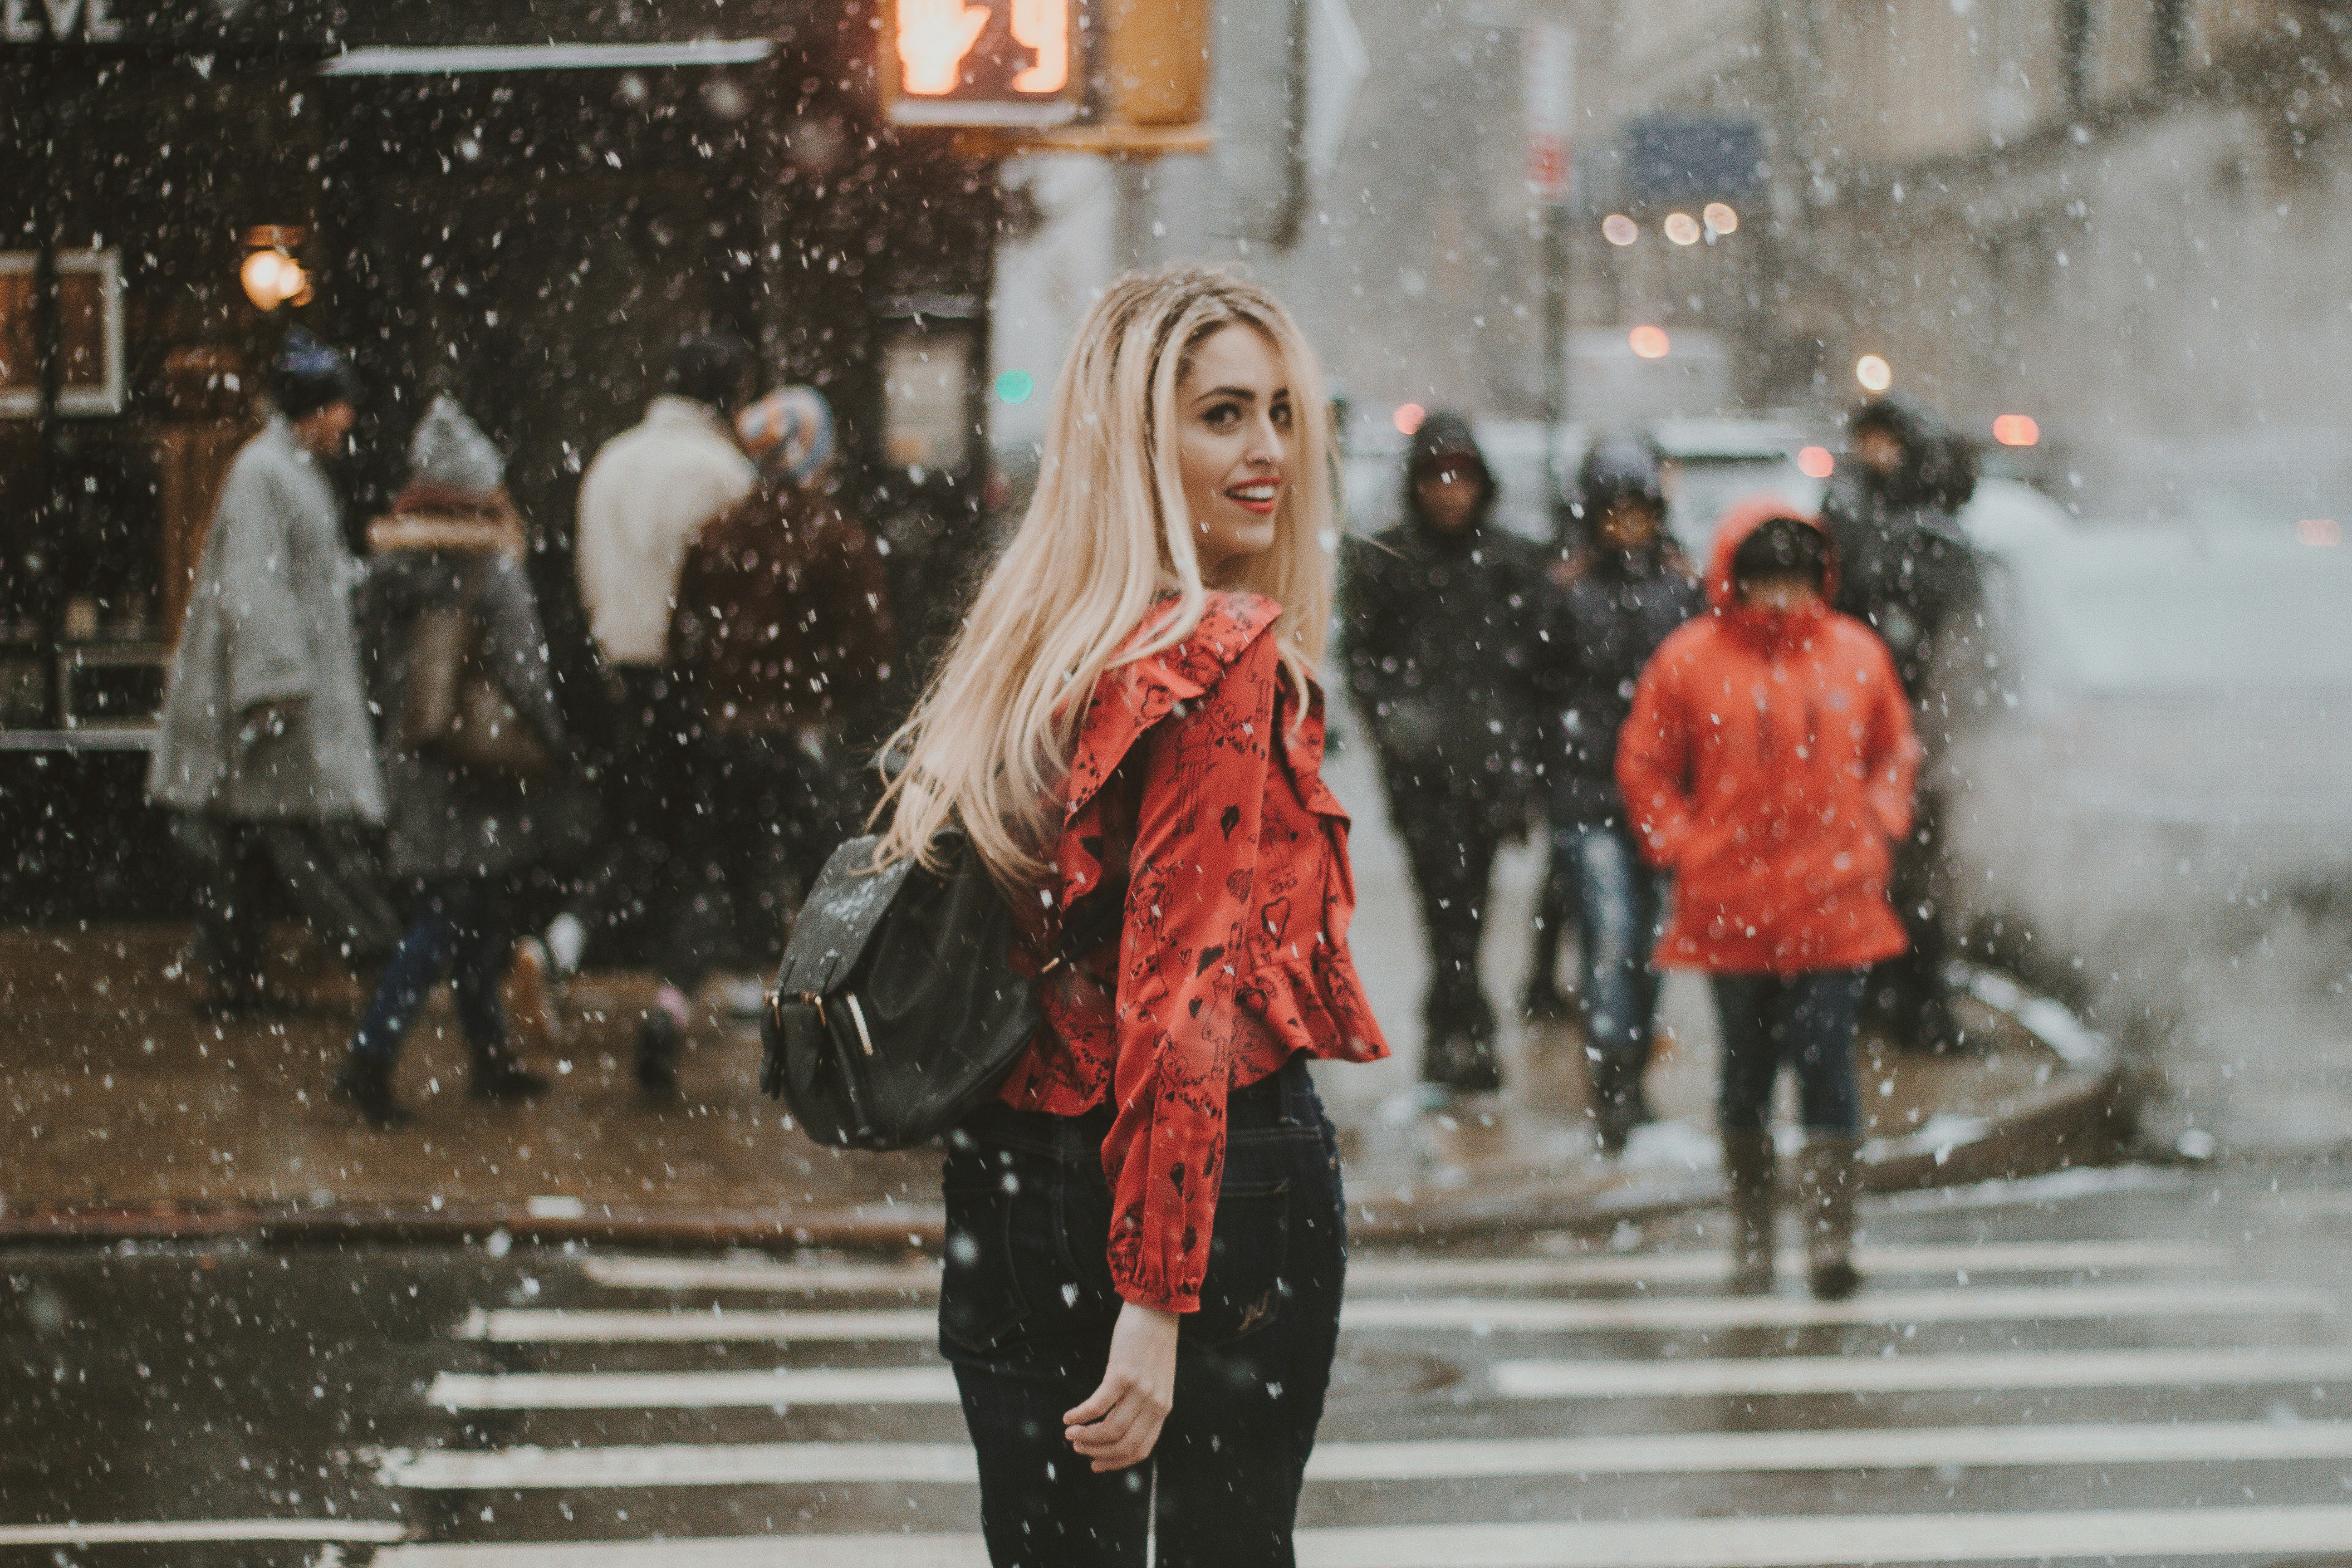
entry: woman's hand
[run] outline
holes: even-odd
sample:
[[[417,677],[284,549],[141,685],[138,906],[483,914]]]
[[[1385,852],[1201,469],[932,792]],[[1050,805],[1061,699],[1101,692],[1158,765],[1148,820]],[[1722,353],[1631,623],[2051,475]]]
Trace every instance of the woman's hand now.
[[[1150,1457],[1172,1403],[1181,1318],[1176,1313],[1128,1303],[1124,1305],[1114,1329],[1104,1380],[1091,1397],[1065,1415],[1066,1437],[1097,1474],[1129,1468]]]

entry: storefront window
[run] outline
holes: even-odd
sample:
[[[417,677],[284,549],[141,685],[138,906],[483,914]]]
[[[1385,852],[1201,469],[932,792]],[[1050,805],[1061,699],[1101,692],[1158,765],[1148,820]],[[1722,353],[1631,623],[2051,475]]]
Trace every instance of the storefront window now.
[[[114,415],[122,411],[124,399],[123,323],[119,252],[108,248],[63,250],[57,253],[57,352],[59,357],[58,412],[69,415]],[[0,252],[0,416],[31,418],[40,412],[41,339],[38,256],[32,251]]]

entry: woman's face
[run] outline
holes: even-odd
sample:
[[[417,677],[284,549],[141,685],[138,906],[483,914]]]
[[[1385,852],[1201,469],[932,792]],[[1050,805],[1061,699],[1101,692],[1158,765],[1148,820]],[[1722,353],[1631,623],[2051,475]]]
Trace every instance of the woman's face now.
[[[1177,389],[1179,471],[1202,578],[1215,585],[1241,562],[1272,548],[1294,439],[1293,406],[1285,367],[1273,342],[1253,326],[1229,322],[1197,343]]]

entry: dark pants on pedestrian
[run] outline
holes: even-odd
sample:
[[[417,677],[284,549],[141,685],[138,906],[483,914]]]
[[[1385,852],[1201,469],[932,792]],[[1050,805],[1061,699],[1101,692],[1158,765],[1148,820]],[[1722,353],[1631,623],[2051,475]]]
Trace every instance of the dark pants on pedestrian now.
[[[783,732],[707,735],[698,748],[698,852],[687,856],[688,876],[657,956],[663,977],[690,994],[714,969],[740,961],[767,973],[782,954],[787,921],[835,847],[859,832],[874,790],[868,777],[838,739],[819,746]]]
[[[499,994],[512,944],[503,878],[457,878],[426,882],[418,897],[408,929],[391,958],[352,1044],[352,1054],[388,1072],[418,1012],[446,973],[450,978],[455,1008],[477,1064],[504,1055],[507,1031]]]
[[[1273,1076],[1230,1096],[1224,1164],[1199,1310],[1182,1319],[1173,1406],[1150,1460],[1124,1471],[1098,1474],[1065,1440],[1063,1416],[1099,1387],[1120,1302],[1106,1258],[1112,1207],[1099,1148],[1111,1124],[1107,1111],[1066,1118],[990,1106],[956,1134],[946,1162],[947,1257],[940,1310],[940,1350],[953,1363],[980,1468],[984,1533],[995,1568],[1143,1568],[1148,1531],[1156,1530],[1159,1568],[1289,1568],[1297,1504],[1335,1355],[1345,1263],[1344,1218],[1336,1140],[1300,1056]]]
[[[372,971],[390,952],[400,933],[400,918],[383,887],[383,875],[364,829],[356,821],[247,820],[191,816],[176,823],[175,837],[204,868],[204,886],[198,908],[199,931],[217,1000],[257,999],[263,990],[272,892],[282,888],[295,912],[320,942],[362,974]]]
[[[1927,1051],[1946,1051],[1960,1042],[1945,972],[1951,953],[1943,906],[1947,889],[1940,798],[1935,792],[1922,788],[1916,796],[1913,832],[1895,843],[1888,896],[1904,925],[1907,940],[1906,952],[1871,967],[1862,1011],[1864,1020],[1901,1046]]]
[[[1860,1099],[1853,1050],[1864,976],[1861,970],[1822,970],[1782,974],[1717,974],[1712,977],[1723,1039],[1717,1117],[1724,1135],[1760,1134],[1768,1131],[1776,1079],[1784,1062],[1796,1073],[1802,1125],[1810,1134],[1852,1138],[1860,1131]]]
[[[676,946],[674,934],[678,912],[689,902],[702,876],[708,837],[697,788],[698,740],[682,695],[666,671],[652,666],[622,666],[607,670],[608,692],[614,713],[612,740],[599,762],[605,816],[605,846],[568,905],[598,942],[637,937],[636,945],[666,971]]]
[[[1554,826],[1544,907],[1573,908],[1579,930],[1580,999],[1596,1100],[1602,1110],[1629,1110],[1639,1102],[1641,1077],[1649,1058],[1661,980],[1650,961],[1663,929],[1667,879],[1644,863],[1633,837],[1617,827],[1577,826]],[[1556,942],[1558,924],[1547,921],[1537,940]],[[1538,973],[1548,976],[1551,967],[1539,957]]]
[[[1392,819],[1405,847],[1429,956],[1430,980],[1423,1008],[1425,1036],[1432,1043],[1451,1037],[1491,1041],[1496,1031],[1496,1016],[1484,990],[1477,965],[1495,861],[1501,841],[1493,804],[1460,789],[1429,788],[1424,782],[1401,777],[1402,769],[1391,763],[1389,790]]]

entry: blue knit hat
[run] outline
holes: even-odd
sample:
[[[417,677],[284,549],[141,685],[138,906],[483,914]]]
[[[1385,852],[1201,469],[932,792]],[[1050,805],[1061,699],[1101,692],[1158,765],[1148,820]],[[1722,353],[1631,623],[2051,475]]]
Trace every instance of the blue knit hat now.
[[[289,329],[270,374],[270,396],[277,408],[289,419],[299,420],[336,402],[356,402],[357,382],[349,359],[339,351],[320,342],[298,325]]]

